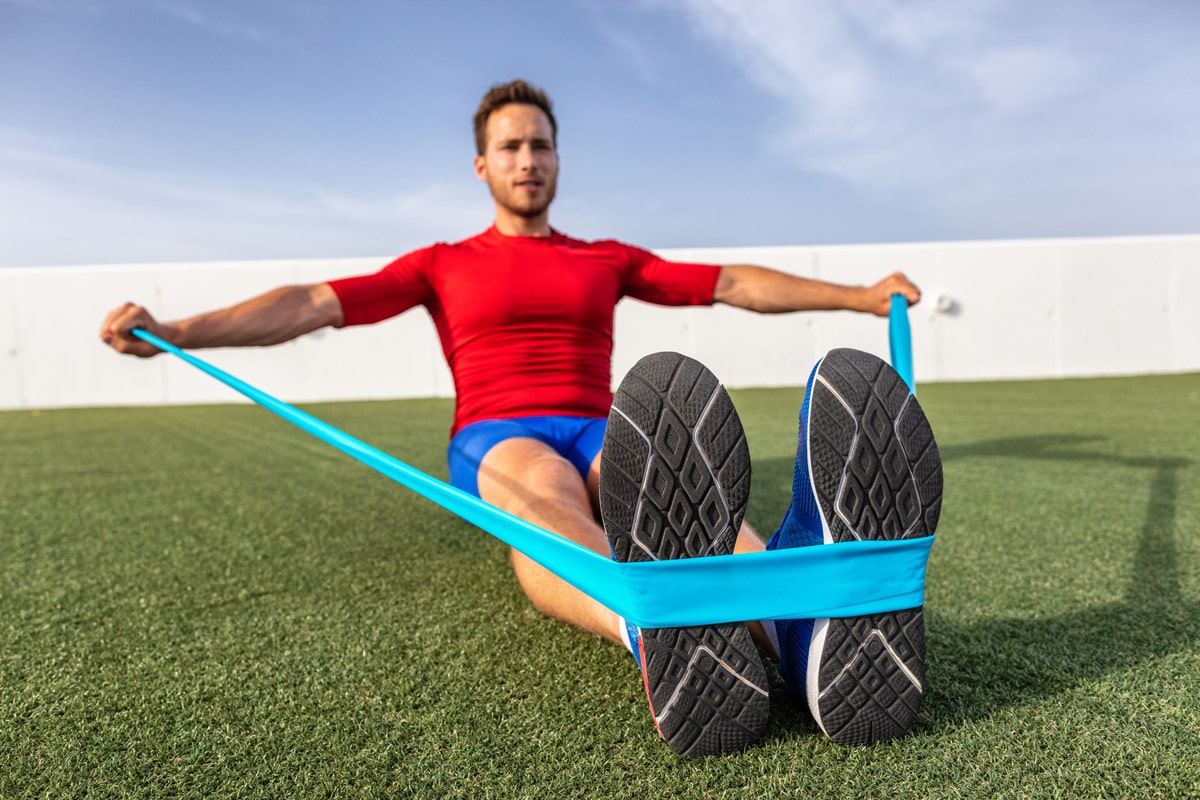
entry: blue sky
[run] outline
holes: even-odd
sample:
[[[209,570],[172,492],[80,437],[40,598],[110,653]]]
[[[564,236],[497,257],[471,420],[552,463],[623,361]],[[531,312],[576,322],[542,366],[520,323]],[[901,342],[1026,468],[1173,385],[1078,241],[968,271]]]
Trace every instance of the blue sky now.
[[[579,238],[618,238],[652,248],[1200,233],[1200,4],[1183,0],[615,0],[384,2],[308,0],[0,0],[0,266],[394,255],[433,241],[465,239],[492,221],[486,188],[472,176],[471,113],[489,84],[520,76],[548,89],[559,116],[562,175],[552,223]]]

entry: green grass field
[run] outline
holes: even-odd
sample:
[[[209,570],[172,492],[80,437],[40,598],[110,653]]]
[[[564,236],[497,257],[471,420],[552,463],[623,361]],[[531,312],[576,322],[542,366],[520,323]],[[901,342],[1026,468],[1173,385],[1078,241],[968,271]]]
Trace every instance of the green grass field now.
[[[925,708],[911,737],[870,749],[845,749],[828,743],[776,679],[770,728],[762,746],[731,756],[682,763],[656,738],[634,662],[624,651],[536,614],[514,583],[503,544],[254,406],[2,412],[0,420],[0,797],[809,798],[1198,797],[1200,786],[1200,374],[1162,377],[923,386],[919,394],[938,436],[945,467],[945,504],[927,583],[928,688]],[[316,404],[307,410],[421,469],[443,478],[449,401]],[[788,499],[799,390],[734,391],[749,436],[756,474],[748,520],[769,535]]]

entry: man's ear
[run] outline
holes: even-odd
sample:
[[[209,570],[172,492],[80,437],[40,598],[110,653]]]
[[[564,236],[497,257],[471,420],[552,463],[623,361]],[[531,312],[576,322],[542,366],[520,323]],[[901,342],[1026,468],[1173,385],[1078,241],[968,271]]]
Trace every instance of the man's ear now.
[[[481,155],[475,157],[473,164],[476,177],[481,181],[486,182],[487,178],[486,163],[486,159]]]

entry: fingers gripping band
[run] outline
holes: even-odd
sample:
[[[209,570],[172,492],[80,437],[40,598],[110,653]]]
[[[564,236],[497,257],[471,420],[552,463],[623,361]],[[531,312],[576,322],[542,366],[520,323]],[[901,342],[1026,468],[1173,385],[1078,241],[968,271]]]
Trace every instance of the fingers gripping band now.
[[[908,609],[922,605],[926,564],[934,536],[896,541],[861,541],[759,553],[636,563],[618,563],[551,532],[531,524],[408,465],[143,330],[135,328],[134,335],[179,358],[225,384],[294,425],[495,536],[631,622],[643,628],[679,627],[758,619],[844,617]]]

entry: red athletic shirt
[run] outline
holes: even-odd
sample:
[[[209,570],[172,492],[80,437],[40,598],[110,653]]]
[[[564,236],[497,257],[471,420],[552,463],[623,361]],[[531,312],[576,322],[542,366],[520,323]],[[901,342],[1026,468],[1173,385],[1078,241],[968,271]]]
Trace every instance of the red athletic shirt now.
[[[614,310],[624,295],[660,305],[695,305],[712,304],[719,266],[668,262],[644,250],[614,241],[583,242],[554,232],[549,237],[509,237],[493,228],[457,244],[439,244],[404,255],[373,274],[337,280],[329,283],[340,300],[346,325],[375,323],[422,304],[433,318],[454,380],[457,399],[452,434],[474,421],[541,415],[606,416],[611,405],[611,363]]]

